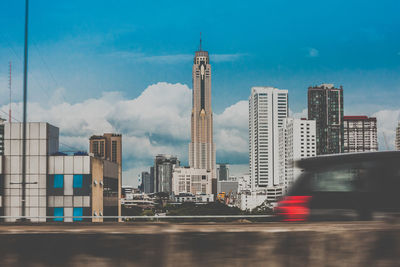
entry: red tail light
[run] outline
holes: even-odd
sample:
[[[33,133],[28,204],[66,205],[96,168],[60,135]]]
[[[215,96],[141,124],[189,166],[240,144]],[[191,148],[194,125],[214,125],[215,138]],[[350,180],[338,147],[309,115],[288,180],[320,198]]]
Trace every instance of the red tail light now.
[[[276,209],[278,215],[283,218],[283,221],[304,221],[308,219],[310,212],[309,207],[309,203],[311,199],[311,196],[287,196],[282,200],[278,202],[278,205]]]

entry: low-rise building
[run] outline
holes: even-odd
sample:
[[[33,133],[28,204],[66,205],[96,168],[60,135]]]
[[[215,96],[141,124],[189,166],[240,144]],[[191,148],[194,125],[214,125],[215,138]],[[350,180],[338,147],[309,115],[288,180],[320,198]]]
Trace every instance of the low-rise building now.
[[[31,122],[26,124],[27,137],[26,142],[26,181],[22,180],[22,162],[23,158],[22,148],[23,144],[22,133],[22,123],[4,123],[4,154],[0,160],[0,175],[1,215],[9,216],[4,221],[12,222],[23,216],[29,217],[31,221],[38,222],[53,221],[80,221],[85,220],[80,216],[95,216],[91,221],[102,221],[101,216],[117,216],[119,207],[119,167],[117,163],[98,158],[80,153],[69,155],[59,152],[59,132],[58,128],[47,123]],[[59,216],[59,218],[49,219],[45,216]]]
[[[196,194],[186,193],[182,193],[178,195],[175,195],[174,197],[174,201],[179,203],[188,202],[203,203],[214,202],[214,195],[212,194]]]
[[[183,193],[196,195],[201,194],[212,194],[212,172],[205,169],[198,169],[187,167],[177,167],[173,169],[172,187],[172,191],[175,196]]]
[[[267,199],[267,194],[266,190],[262,190],[256,191],[247,190],[245,191],[241,191],[238,195],[235,205],[242,210],[251,210],[265,202]]]

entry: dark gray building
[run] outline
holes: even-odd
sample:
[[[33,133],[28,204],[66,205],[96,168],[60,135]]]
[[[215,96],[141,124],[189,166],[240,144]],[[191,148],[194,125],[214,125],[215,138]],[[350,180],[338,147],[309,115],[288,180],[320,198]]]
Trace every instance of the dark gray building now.
[[[164,154],[160,154],[155,157],[154,166],[154,170],[155,192],[165,192],[171,194],[172,192],[172,181],[173,169],[174,167],[178,167],[180,163],[176,156],[168,155]]]
[[[228,180],[229,176],[229,165],[224,163],[219,163],[221,164],[217,164],[217,177],[218,181],[224,181]]]
[[[154,179],[151,175],[151,173],[147,172],[142,172],[141,177],[142,175],[143,191],[145,193],[153,193],[154,191]]]
[[[154,193],[155,191],[155,179],[154,170],[154,166],[151,166],[150,169],[150,193]]]
[[[344,139],[343,116],[343,87],[335,88],[333,84],[321,84],[320,86],[310,87],[308,89],[308,120],[316,120],[316,151],[317,155],[341,153],[344,151]]]

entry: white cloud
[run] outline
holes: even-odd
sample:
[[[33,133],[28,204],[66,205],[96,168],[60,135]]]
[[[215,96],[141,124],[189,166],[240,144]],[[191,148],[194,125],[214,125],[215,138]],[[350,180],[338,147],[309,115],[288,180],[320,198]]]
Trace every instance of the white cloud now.
[[[308,109],[306,109],[308,108],[304,109],[300,112],[293,112],[293,111],[289,109],[289,116],[297,119],[306,118],[308,118]]]
[[[377,118],[378,138],[379,149],[382,150],[388,150],[386,149],[392,150],[394,149],[395,139],[395,131],[397,124],[400,119],[400,109],[396,110],[381,110],[371,115]],[[385,140],[385,136],[387,141],[387,146]]]
[[[214,126],[215,130],[214,137],[217,149],[222,151],[229,152],[248,153],[248,101],[240,101],[230,106],[225,109],[222,114],[216,114],[215,117]]]
[[[94,134],[101,134],[105,132],[120,132],[123,136],[124,184],[136,184],[138,173],[147,170],[155,155],[159,153],[176,154],[183,162],[187,162],[188,144],[190,140],[191,90],[185,85],[164,83],[152,84],[144,90],[141,95],[134,99],[127,99],[117,92],[104,93],[98,98],[93,98],[77,103],[71,104],[62,100],[63,88],[57,89],[51,98],[58,101],[47,106],[41,103],[28,103],[28,121],[46,121],[60,128],[60,142],[67,145],[64,149],[69,150],[73,149],[88,150],[88,138]],[[217,150],[223,152],[240,154],[246,157],[248,152],[247,139],[247,128],[248,112],[247,101],[241,101],[229,107],[221,114],[215,114],[214,125],[214,134]],[[20,120],[22,107],[22,103],[13,103],[13,115]],[[8,113],[8,105],[3,105],[0,109]]]
[[[307,56],[310,57],[318,57],[319,55],[319,50],[318,50],[315,48],[308,48],[308,52]]]

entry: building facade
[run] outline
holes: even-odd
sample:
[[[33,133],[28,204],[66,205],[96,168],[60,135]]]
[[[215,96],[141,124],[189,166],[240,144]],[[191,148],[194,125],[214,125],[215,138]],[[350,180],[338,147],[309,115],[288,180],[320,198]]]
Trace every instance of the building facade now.
[[[250,211],[263,203],[268,200],[267,193],[265,190],[258,191],[250,190],[245,190],[247,191],[242,191],[238,194],[236,204],[236,206],[242,210],[250,210]]]
[[[27,124],[26,157],[26,182],[22,181],[22,123],[4,123],[4,154],[1,158],[0,174],[1,200],[1,209],[2,215],[11,216],[5,220],[13,222],[23,215],[30,217],[30,221],[43,222],[47,220],[62,221],[80,221],[84,219],[79,216],[96,216],[91,221],[102,221],[101,215],[118,215],[118,164],[87,155],[66,155],[58,151],[59,141],[59,129],[47,123],[36,123],[32,122]],[[46,216],[61,216],[54,219],[46,219]],[[25,200],[25,208],[23,204]]]
[[[118,164],[119,170],[119,180],[118,184],[122,185],[122,135],[115,133],[105,133],[102,135],[94,135],[90,137],[89,142],[89,151],[96,157]],[[119,202],[122,194],[121,190],[121,186],[118,189],[118,196]],[[119,207],[118,215],[121,216],[121,208],[120,210],[121,205],[119,203],[118,207]]]
[[[283,126],[280,130],[279,142],[280,148],[280,180],[283,181],[286,191],[302,172],[303,171],[295,166],[295,161],[304,158],[312,157],[316,156],[316,122],[312,120],[288,118],[284,120]]]
[[[199,51],[196,51],[192,70],[193,91],[192,100],[191,129],[191,141],[189,145],[189,164],[191,168],[202,169],[212,172],[214,178],[216,179],[216,175],[215,171],[216,167],[215,150],[215,146],[213,140],[213,115],[211,101],[211,66],[209,60],[209,55],[207,51],[203,51],[200,46]]]
[[[0,155],[4,155],[4,124],[5,120],[1,118],[0,119]]]
[[[316,135],[317,155],[341,153],[344,151],[343,109],[343,89],[341,85],[340,88],[335,88],[333,84],[321,84],[320,86],[310,87],[308,89],[308,120],[316,120]]]
[[[173,169],[181,164],[176,156],[164,154],[160,154],[155,157],[154,164],[154,172],[155,184],[156,192],[165,192],[170,194],[173,192],[172,187],[172,181]]]
[[[229,165],[224,163],[219,163],[221,164],[217,164],[217,180],[220,181],[224,181],[228,180],[229,176]]]
[[[239,181],[238,183],[237,177],[231,177],[233,178],[228,180],[218,181],[217,193],[223,193],[237,195],[239,186]]]
[[[142,178],[143,188],[143,192],[146,193],[153,193],[154,191],[154,179],[149,172],[142,172],[141,176]]]
[[[100,158],[89,156],[68,156],[58,155],[49,157],[49,169],[47,177],[47,216],[65,216],[65,218],[48,219],[48,221],[62,221],[66,222],[79,221],[83,220],[78,216],[95,216],[89,221],[96,222],[103,222],[102,216],[118,216],[119,205],[118,190],[118,164]]]
[[[196,169],[188,167],[175,167],[173,172],[172,187],[173,192],[175,196],[182,194],[190,194],[194,195],[205,194],[207,195],[212,194],[212,172],[205,169]]]
[[[114,133],[105,133],[102,135],[94,135],[90,137],[89,142],[90,144],[89,149],[90,153],[93,153],[95,157],[99,157],[109,161],[115,162],[120,165],[122,165],[122,135]]]
[[[283,186],[282,181],[279,180],[279,130],[283,125],[283,121],[288,115],[288,91],[269,87],[252,87],[249,102],[249,159],[251,187],[253,191],[258,188],[270,188]]]
[[[359,116],[344,116],[344,152],[357,152],[378,151],[377,130],[377,120],[375,117]]]
[[[397,128],[396,127],[395,143],[395,148],[396,150],[400,150],[400,123],[399,121]]]

